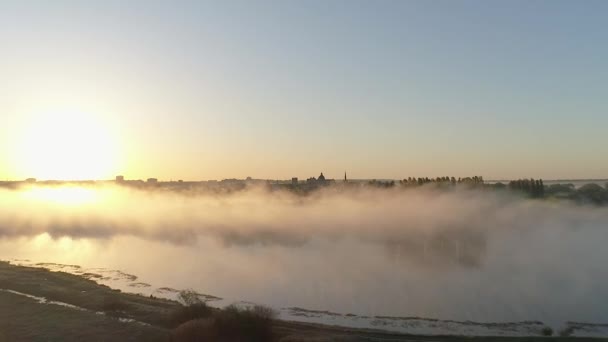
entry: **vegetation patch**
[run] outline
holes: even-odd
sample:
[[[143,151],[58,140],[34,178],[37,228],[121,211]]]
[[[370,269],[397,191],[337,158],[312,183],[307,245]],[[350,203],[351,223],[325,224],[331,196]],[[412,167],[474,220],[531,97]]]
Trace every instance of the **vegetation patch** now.
[[[191,309],[180,311],[204,315],[204,316],[189,320],[179,325],[172,333],[173,341],[180,342],[195,341],[250,342],[263,342],[276,340],[276,336],[273,332],[273,324],[275,316],[275,312],[271,309],[263,306],[243,307],[232,305],[222,310],[205,310],[206,305],[200,303],[189,306]]]

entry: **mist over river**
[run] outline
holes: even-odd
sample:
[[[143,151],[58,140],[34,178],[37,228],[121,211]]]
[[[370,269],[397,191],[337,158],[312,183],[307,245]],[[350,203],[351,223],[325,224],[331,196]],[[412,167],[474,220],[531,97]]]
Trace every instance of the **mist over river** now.
[[[300,308],[363,316],[414,316],[447,320],[486,322],[508,322],[538,320],[557,327],[567,321],[608,323],[608,211],[604,208],[527,200],[506,195],[468,190],[440,191],[428,189],[406,190],[325,191],[305,198],[282,192],[271,193],[258,189],[220,195],[181,195],[112,188],[94,189],[94,198],[78,204],[50,203],[47,197],[24,195],[24,190],[0,191],[0,199],[5,203],[0,210],[0,259],[79,265],[88,269],[100,268],[118,270],[138,276],[137,283],[145,284],[130,290],[148,295],[163,287],[193,290],[222,298],[225,303],[245,301],[269,305],[276,308]]]

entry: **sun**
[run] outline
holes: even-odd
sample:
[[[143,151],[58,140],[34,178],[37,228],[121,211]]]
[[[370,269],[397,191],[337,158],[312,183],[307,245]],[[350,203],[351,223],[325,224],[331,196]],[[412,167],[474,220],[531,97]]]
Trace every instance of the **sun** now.
[[[32,117],[25,126],[19,138],[21,142],[15,146],[16,157],[18,166],[22,173],[39,179],[54,180],[86,180],[104,179],[111,176],[116,169],[118,157],[116,138],[110,131],[99,119],[86,113],[61,111],[63,112],[49,112]]]

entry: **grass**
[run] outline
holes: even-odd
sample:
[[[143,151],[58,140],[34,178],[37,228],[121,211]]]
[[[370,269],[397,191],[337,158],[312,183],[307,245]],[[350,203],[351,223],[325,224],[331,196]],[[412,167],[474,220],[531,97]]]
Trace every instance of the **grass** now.
[[[123,323],[114,318],[97,314],[87,311],[79,311],[55,305],[41,305],[28,298],[5,292],[0,292],[0,342],[27,341],[37,342],[58,341],[74,342],[79,341],[165,341],[169,340],[169,332],[165,329],[152,326],[146,326],[130,323]]]
[[[152,298],[131,294],[122,293],[84,278],[61,272],[52,272],[45,269],[37,268],[20,267],[0,262],[0,288],[9,289],[75,305],[96,312],[124,312],[124,317],[158,326],[168,327],[170,314],[181,305],[173,301]]]

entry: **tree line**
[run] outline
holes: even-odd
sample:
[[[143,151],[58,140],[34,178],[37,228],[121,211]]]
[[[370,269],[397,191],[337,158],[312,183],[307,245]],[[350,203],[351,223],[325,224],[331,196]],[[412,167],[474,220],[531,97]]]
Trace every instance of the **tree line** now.
[[[545,195],[545,187],[542,179],[534,180],[536,179],[519,179],[517,180],[513,180],[508,183],[508,187],[509,189],[523,192],[534,198],[543,198]]]
[[[411,177],[405,178],[396,182],[392,180],[372,180],[367,182],[368,186],[380,188],[392,188],[396,186],[407,188],[423,186],[429,184],[433,184],[441,188],[454,187],[461,184],[468,187],[472,187],[490,190],[505,190],[520,193],[527,197],[541,199],[547,198],[571,200],[580,204],[591,203],[598,205],[608,205],[608,183],[603,187],[595,183],[590,183],[577,188],[572,184],[557,184],[545,185],[543,179],[520,179],[509,181],[506,185],[500,182],[494,183],[485,183],[482,176],[478,176],[459,178],[446,176],[433,178],[425,177]]]
[[[438,177],[434,178],[424,177],[415,178],[417,177],[412,177],[404,178],[398,182],[403,186],[419,186],[427,184],[449,184],[453,185],[460,184],[471,184],[475,185],[484,183],[483,176],[477,176],[460,178],[445,176],[447,177]]]

